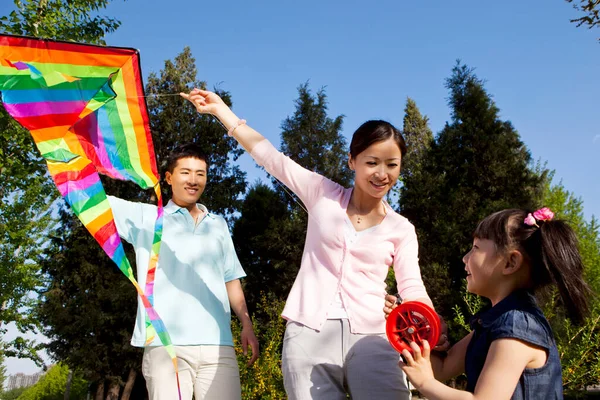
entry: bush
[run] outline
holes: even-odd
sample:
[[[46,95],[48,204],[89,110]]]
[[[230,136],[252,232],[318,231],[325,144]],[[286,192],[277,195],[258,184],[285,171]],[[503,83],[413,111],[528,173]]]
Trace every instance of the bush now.
[[[286,399],[281,368],[281,358],[283,338],[285,330],[285,320],[280,316],[285,302],[270,294],[261,293],[260,299],[255,313],[260,317],[253,318],[254,330],[260,344],[260,357],[252,366],[248,367],[247,362],[248,358],[244,356],[239,342],[241,329],[239,322],[235,319],[232,324],[232,330],[239,366],[243,400],[249,400],[262,399],[267,400]]]

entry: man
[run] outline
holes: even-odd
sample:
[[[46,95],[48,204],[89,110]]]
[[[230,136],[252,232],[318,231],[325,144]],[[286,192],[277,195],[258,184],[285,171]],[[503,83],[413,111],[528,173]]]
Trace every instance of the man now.
[[[200,399],[236,400],[241,398],[239,373],[230,326],[230,306],[242,323],[241,343],[245,354],[249,345],[252,351],[251,364],[258,358],[259,347],[247,309],[244,296],[239,279],[245,276],[236,254],[226,222],[222,217],[210,213],[204,205],[197,203],[205,188],[207,180],[208,160],[195,143],[178,146],[170,155],[167,162],[166,182],[172,187],[172,198],[164,209],[164,224],[161,248],[154,283],[154,307],[162,319],[169,333],[177,355],[181,392],[183,400]],[[119,235],[135,247],[138,281],[141,287],[145,287],[147,270],[153,238],[157,209],[154,205],[131,202],[109,196]],[[157,338],[146,347],[145,309],[139,298],[132,345],[145,348],[143,357],[142,372],[146,380],[150,400],[169,400],[177,398],[176,377],[171,359]]]

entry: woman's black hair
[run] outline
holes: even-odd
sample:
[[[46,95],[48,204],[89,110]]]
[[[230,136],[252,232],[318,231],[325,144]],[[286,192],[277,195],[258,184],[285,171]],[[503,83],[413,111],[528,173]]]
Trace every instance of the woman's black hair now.
[[[366,149],[373,144],[379,142],[387,140],[392,137],[393,137],[401,151],[402,158],[404,157],[407,151],[407,147],[404,139],[400,131],[388,122],[381,120],[369,120],[362,124],[353,134],[350,146],[350,154],[352,158],[355,158]]]

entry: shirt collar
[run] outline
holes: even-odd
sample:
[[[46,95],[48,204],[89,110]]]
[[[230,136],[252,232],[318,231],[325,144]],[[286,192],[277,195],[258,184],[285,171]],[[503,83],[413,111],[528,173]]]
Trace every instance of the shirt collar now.
[[[182,207],[181,207],[175,203],[171,200],[169,200],[168,204],[164,207],[164,211],[169,214],[173,214],[181,210],[185,210],[187,211],[188,210]],[[206,215],[212,217],[212,214],[208,211],[207,207],[202,204],[198,203],[195,205],[200,209],[204,211]]]
[[[537,307],[537,302],[532,292],[524,289],[520,289],[513,292],[508,296],[492,307],[488,307],[481,311],[475,314],[471,320],[471,326],[474,330],[478,326],[488,327],[499,317],[506,312],[515,309],[523,310]]]

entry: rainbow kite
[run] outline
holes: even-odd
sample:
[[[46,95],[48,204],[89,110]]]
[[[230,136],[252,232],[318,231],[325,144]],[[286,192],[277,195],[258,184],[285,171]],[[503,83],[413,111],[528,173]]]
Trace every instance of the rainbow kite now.
[[[39,150],[47,162],[49,171],[59,190],[74,212],[112,260],[134,285],[146,309],[147,345],[157,334],[171,356],[177,372],[177,364],[172,343],[163,323],[153,307],[153,286],[162,234],[163,210],[159,178],[149,125],[140,69],[139,52],[133,49],[106,47],[4,35],[0,35],[0,90],[4,106],[8,113],[24,127],[30,131]],[[158,201],[158,212],[145,290],[138,285],[122,245],[104,189],[98,173],[117,179],[132,181],[144,189],[153,188]]]

